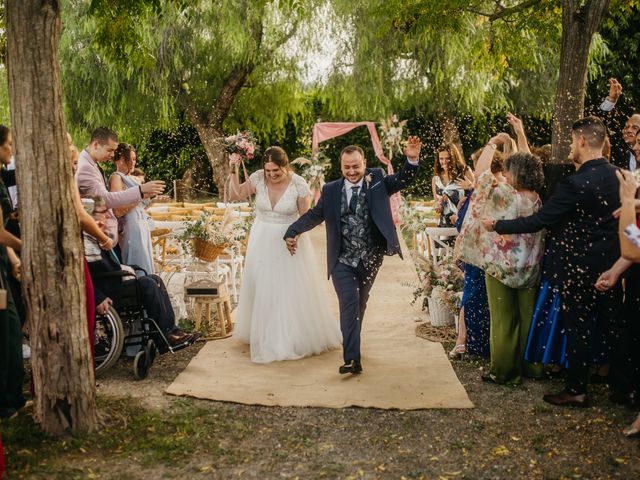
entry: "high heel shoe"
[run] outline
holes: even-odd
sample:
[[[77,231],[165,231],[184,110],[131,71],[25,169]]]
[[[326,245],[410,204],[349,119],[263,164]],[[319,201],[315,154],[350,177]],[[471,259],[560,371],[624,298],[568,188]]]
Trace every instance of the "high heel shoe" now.
[[[457,344],[459,345],[455,345],[453,349],[448,354],[450,359],[455,359],[463,357],[467,352],[466,344]]]

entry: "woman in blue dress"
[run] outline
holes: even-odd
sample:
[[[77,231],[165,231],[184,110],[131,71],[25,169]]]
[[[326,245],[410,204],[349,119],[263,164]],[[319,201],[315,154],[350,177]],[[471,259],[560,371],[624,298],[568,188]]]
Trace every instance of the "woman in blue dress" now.
[[[119,208],[114,208],[114,212],[119,222],[119,245],[121,250],[122,262],[127,265],[136,265],[144,269],[147,274],[155,273],[153,258],[149,219],[145,209],[145,199],[137,203]],[[111,191],[121,191],[131,188],[139,188],[139,183],[131,174],[136,164],[136,152],[130,144],[120,143],[115,151],[113,160],[118,170],[111,175],[109,182]],[[142,271],[136,273],[142,276]]]

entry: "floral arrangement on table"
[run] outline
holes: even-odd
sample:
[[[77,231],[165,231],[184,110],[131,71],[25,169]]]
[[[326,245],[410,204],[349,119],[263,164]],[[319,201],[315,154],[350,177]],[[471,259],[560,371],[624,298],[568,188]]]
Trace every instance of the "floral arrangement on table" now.
[[[402,201],[399,212],[402,219],[402,230],[413,234],[422,231],[427,226],[437,224],[438,220],[434,212],[432,207],[427,206],[427,202],[421,202],[426,206],[421,209],[416,208],[416,203],[402,197]]]
[[[380,121],[381,126],[380,127],[381,141],[383,146],[387,153],[389,159],[390,161],[395,153],[402,154],[402,150],[404,141],[404,129],[407,123],[407,120],[399,121],[398,116],[394,114],[390,117]]]
[[[240,156],[242,161],[248,161],[252,160],[257,152],[257,141],[254,135],[249,131],[242,131],[235,134],[224,139],[225,147],[225,151],[230,154],[236,154]]]
[[[324,172],[331,167],[331,160],[323,153],[319,153],[310,158],[300,157],[291,162],[292,164],[307,167],[302,171],[301,175],[308,183],[315,203],[316,203],[320,195],[322,188],[325,183],[325,176]]]
[[[227,209],[221,219],[217,219],[212,212],[206,211],[202,212],[196,220],[187,221],[184,231],[179,234],[176,237],[185,252],[188,252],[197,257],[207,261],[213,261],[227,247],[234,241],[234,224],[237,219],[233,214],[232,209]]]
[[[412,254],[415,262],[419,280],[419,284],[414,291],[414,302],[423,296],[422,310],[426,309],[428,297],[445,305],[453,314],[458,315],[461,307],[462,292],[464,283],[464,273],[452,256],[445,256],[440,263],[434,265],[431,260],[414,251]]]

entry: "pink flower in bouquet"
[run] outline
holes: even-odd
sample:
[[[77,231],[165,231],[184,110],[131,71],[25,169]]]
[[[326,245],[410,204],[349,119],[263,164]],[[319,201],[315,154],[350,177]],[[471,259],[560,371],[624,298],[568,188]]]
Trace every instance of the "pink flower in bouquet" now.
[[[256,141],[254,136],[249,131],[244,131],[225,138],[225,150],[231,154],[238,154],[244,159],[249,160],[253,158],[256,151]]]

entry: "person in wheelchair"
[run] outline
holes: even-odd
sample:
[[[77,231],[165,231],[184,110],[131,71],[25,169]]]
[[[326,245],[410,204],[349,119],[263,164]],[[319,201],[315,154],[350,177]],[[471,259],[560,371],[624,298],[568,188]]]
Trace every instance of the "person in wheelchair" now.
[[[102,250],[97,239],[85,233],[84,238],[85,255],[89,268],[94,287],[97,314],[104,315],[112,305],[118,311],[120,302],[126,294],[126,290],[137,283],[137,288],[143,305],[149,317],[155,320],[171,347],[193,343],[201,334],[185,333],[175,325],[175,315],[165,286],[161,278],[155,274],[136,277],[132,266],[122,265],[113,251]],[[106,219],[107,206],[103,199],[95,196],[92,216],[104,232],[108,234]]]

